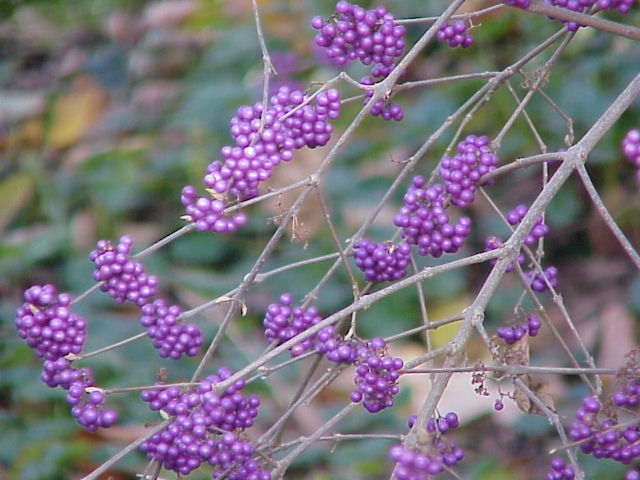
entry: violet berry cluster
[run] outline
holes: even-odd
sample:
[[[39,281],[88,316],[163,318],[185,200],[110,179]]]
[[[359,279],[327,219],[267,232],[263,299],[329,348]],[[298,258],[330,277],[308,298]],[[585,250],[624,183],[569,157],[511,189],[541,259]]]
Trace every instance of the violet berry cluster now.
[[[197,355],[203,342],[200,328],[193,324],[178,324],[181,308],[177,305],[167,306],[163,299],[158,299],[141,307],[140,323],[146,330],[149,337],[153,340],[152,344],[158,351],[160,357],[164,358],[179,359],[182,355],[193,356]]]
[[[469,135],[457,144],[457,152],[455,156],[442,158],[438,172],[444,183],[446,192],[449,196],[449,200],[451,204],[461,208],[469,206],[474,200],[476,190],[480,183],[481,177],[495,169],[499,159],[490,149],[488,136]]]
[[[282,162],[287,162],[292,159],[294,150],[306,147],[313,148],[326,145],[333,131],[329,120],[338,118],[340,107],[340,94],[335,88],[318,93],[313,101],[309,103],[309,97],[300,91],[283,86],[270,99],[269,107],[256,102],[253,106],[240,106],[229,124],[234,145],[223,146],[220,152],[225,161],[214,161],[208,166],[202,182],[208,192],[208,196],[199,196],[194,186],[185,186],[182,191],[181,200],[185,209],[185,218],[193,222],[197,231],[232,232],[247,222],[246,214],[240,212],[229,217],[223,212],[230,202],[246,200],[257,196],[259,184],[271,177],[273,168]]]
[[[395,24],[394,16],[382,6],[369,10],[343,0],[336,2],[334,15],[327,19],[317,16],[312,19],[311,26],[320,32],[315,36],[315,43],[323,49],[331,62],[340,66],[357,59],[363,64],[372,67],[370,73],[359,81],[364,85],[374,85],[388,76],[395,67],[396,58],[401,55],[405,47],[405,27]],[[385,120],[401,121],[405,115],[397,104],[377,100],[369,112],[375,116],[380,116]],[[365,104],[374,93],[369,89],[365,94]]]
[[[335,4],[335,13],[328,19],[317,16],[312,19],[311,26],[320,32],[315,36],[315,43],[324,50],[331,62],[340,66],[357,59],[364,65],[373,65],[372,77],[386,77],[393,69],[395,59],[401,55],[405,47],[404,37],[406,28],[395,24],[393,15],[387,11],[383,5],[366,11],[363,7],[341,0]]]
[[[337,363],[353,364],[357,368],[354,377],[355,389],[350,393],[351,402],[362,402],[363,408],[370,412],[375,413],[394,404],[393,397],[399,393],[399,388],[397,383],[403,364],[402,359],[390,356],[387,351],[387,343],[381,338],[377,337],[367,341],[351,338],[347,339],[335,332],[334,326],[327,326],[318,332],[315,338],[315,347],[318,352],[323,353],[328,360]]]
[[[504,0],[503,3],[509,6],[524,9],[528,8],[530,4],[530,0]]]
[[[454,442],[445,440],[444,435],[449,431],[459,427],[458,415],[453,412],[448,412],[445,416],[437,420],[430,418],[425,428],[430,435],[428,441],[418,445],[416,449],[410,449],[398,444],[391,447],[388,453],[389,458],[396,463],[394,474],[398,480],[429,480],[432,476],[444,472],[444,466],[451,467],[463,459],[464,453]],[[416,415],[409,417],[408,424],[410,428],[414,426]]]
[[[545,479],[548,480],[573,480],[575,477],[575,472],[573,468],[565,463],[560,457],[553,457],[550,463],[551,467],[551,471],[546,474]]]
[[[550,285],[554,289],[558,286],[557,276],[558,272],[557,268],[553,266],[549,266],[541,273],[536,273],[535,271],[525,272],[525,277],[528,281],[533,291],[540,292],[544,292],[548,290]]]
[[[268,342],[280,345],[308,329],[322,320],[316,307],[312,306],[305,308],[292,306],[292,297],[289,293],[285,293],[280,296],[279,303],[273,303],[268,306],[263,322],[265,336]],[[304,339],[289,349],[292,357],[296,357],[304,353],[313,349],[315,341],[314,336]]]
[[[99,288],[110,296],[118,303],[130,301],[139,306],[146,304],[151,296],[155,295],[158,282],[157,276],[147,275],[142,264],[131,259],[129,255],[132,244],[131,236],[125,235],[119,239],[118,245],[114,247],[109,240],[98,240],[96,247],[90,254],[90,258],[96,267],[92,275],[94,280],[101,283]]]
[[[35,355],[44,359],[42,372],[40,378],[47,386],[54,388],[59,386],[67,392],[66,402],[72,407],[71,413],[78,423],[91,432],[100,427],[108,427],[116,421],[117,415],[114,411],[104,408],[105,395],[95,386],[91,372],[88,368],[72,368],[70,358],[80,353],[84,345],[86,334],[86,320],[70,310],[71,296],[67,293],[58,293],[52,284],[41,286],[35,285],[24,291],[24,304],[17,309],[15,323],[18,333],[34,351]]]
[[[623,411],[637,411],[640,397],[640,383],[636,378],[629,379],[623,389],[612,394],[608,405],[604,407],[597,397],[589,396],[584,398],[581,405],[575,412],[575,420],[570,427],[569,436],[572,441],[580,442],[580,448],[583,453],[592,455],[596,458],[607,458],[623,464],[628,465],[640,457],[640,422],[630,424],[624,427],[618,424],[623,423],[623,414],[619,416],[617,410]],[[639,478],[637,470],[630,470],[625,477],[630,479]]]
[[[485,252],[494,250],[501,247],[504,243],[502,239],[498,237],[494,236],[490,236],[485,238],[485,248],[484,250]],[[517,259],[518,264],[522,265],[524,262],[524,255],[521,253],[519,253]],[[504,271],[508,273],[512,271],[514,267],[514,262],[508,264]],[[489,262],[492,266],[497,263],[497,259],[493,257]]]
[[[622,141],[621,146],[622,152],[626,159],[636,167],[636,183],[640,188],[640,129],[631,129],[626,134]]]
[[[368,412],[375,413],[394,404],[393,397],[400,391],[397,382],[400,375],[400,371],[404,365],[402,359],[390,357],[387,352],[386,343],[381,337],[375,337],[358,348],[355,363],[356,369],[354,380],[356,387],[350,394],[351,401],[356,402],[362,401],[362,405]]]
[[[210,375],[200,382],[196,390],[182,390],[175,386],[164,387],[159,383],[157,388],[145,390],[141,393],[142,400],[148,403],[151,410],[163,412],[173,418],[170,424],[162,431],[154,435],[140,445],[140,450],[146,453],[149,459],[154,459],[162,463],[163,467],[184,476],[196,469],[203,463],[207,463],[214,468],[212,478],[227,478],[233,480],[270,480],[269,472],[261,469],[257,462],[253,459],[254,449],[252,444],[240,439],[240,434],[247,428],[253,425],[261,401],[257,395],[246,396],[240,392],[245,386],[244,380],[239,379],[219,394],[215,392],[215,386],[230,377],[233,373],[227,368],[222,366],[215,375]]]
[[[464,243],[465,239],[470,233],[471,222],[470,218],[465,216],[459,217],[454,224],[445,210],[446,204],[445,190],[441,184],[435,184],[427,188],[425,179],[421,176],[414,176],[412,183],[403,197],[403,204],[394,218],[394,224],[403,229],[401,234],[407,243],[417,246],[417,252],[423,256],[430,255],[437,258],[444,253],[455,253]]]
[[[34,285],[24,292],[24,304],[16,310],[15,325],[21,338],[25,340],[28,346],[33,349],[36,356],[52,361],[62,358],[69,354],[79,354],[85,342],[86,330],[86,320],[70,310],[71,296],[67,293],[58,293],[53,285],[48,284],[43,286]]]
[[[527,334],[531,337],[536,337],[541,326],[541,320],[534,314],[528,315],[526,323],[520,323],[516,325],[505,327],[499,327],[496,331],[496,335],[504,341],[507,345],[511,345],[520,340]]]
[[[375,243],[366,238],[361,238],[354,246],[354,257],[356,265],[364,274],[365,280],[372,282],[394,281],[402,278],[406,275],[407,267],[410,262],[411,246],[406,242],[402,242],[398,244],[391,242],[385,242]]]
[[[534,225],[524,239],[524,244],[528,246],[533,246],[537,241],[545,236],[550,231],[547,225],[543,223],[542,217],[538,217],[536,220]],[[520,223],[525,216],[528,210],[526,206],[522,204],[518,204],[514,209],[507,213],[506,217],[507,221],[510,225],[515,226]]]
[[[437,34],[437,39],[442,42],[446,42],[448,46],[453,48],[459,46],[463,48],[466,48],[473,44],[473,38],[467,31],[467,26],[464,21],[459,20],[452,23],[446,23],[441,26]]]
[[[633,0],[545,0],[552,5],[581,13],[590,13],[591,9],[600,10],[614,9],[623,14],[627,14],[633,4]],[[560,20],[561,22],[566,24],[567,30],[574,31],[585,25],[582,25],[572,21]]]

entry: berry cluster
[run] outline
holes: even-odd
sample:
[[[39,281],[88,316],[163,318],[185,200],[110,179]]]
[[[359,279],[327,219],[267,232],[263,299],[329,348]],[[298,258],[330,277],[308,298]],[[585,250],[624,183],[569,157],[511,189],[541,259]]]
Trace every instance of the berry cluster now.
[[[444,471],[444,466],[451,467],[458,463],[464,456],[463,451],[452,441],[446,441],[442,438],[445,433],[459,426],[458,416],[453,412],[449,412],[437,421],[433,418],[429,419],[425,428],[427,432],[431,434],[426,444],[422,444],[415,450],[404,447],[400,444],[392,446],[388,453],[390,459],[396,463],[394,474],[398,480],[429,480],[432,475],[436,475]],[[408,418],[408,428],[414,427],[415,415]]]
[[[538,240],[543,237],[548,233],[549,229],[547,225],[543,223],[543,219],[539,216],[530,231],[524,239],[524,243],[528,246],[533,246],[536,242]],[[506,218],[508,223],[513,226],[517,225],[525,216],[528,210],[525,205],[519,204],[514,209],[507,213]]]
[[[311,22],[311,26],[320,32],[315,36],[315,43],[324,49],[327,56],[335,65],[342,66],[349,62],[357,59],[365,65],[373,65],[376,70],[371,72],[373,76],[386,77],[394,67],[395,58],[401,55],[405,46],[404,38],[405,30],[403,26],[395,25],[393,15],[387,11],[383,5],[371,10],[367,10],[357,5],[341,0],[336,3],[334,15],[326,20],[319,16],[314,17]]]
[[[626,384],[623,390],[613,393],[610,398],[610,404],[606,409],[596,397],[588,396],[583,399],[582,404],[575,412],[576,419],[570,427],[569,436],[572,441],[580,442],[580,448],[583,453],[592,455],[597,458],[608,458],[626,465],[640,457],[640,422],[623,427],[620,423],[616,409],[633,410],[637,409],[640,392],[640,382],[636,379],[631,379]],[[638,478],[638,473],[634,470],[630,470],[625,477],[631,479]]]
[[[535,271],[525,272],[525,276],[529,282],[529,283],[533,291],[542,292],[548,290],[547,282],[551,287],[556,288],[558,283],[557,278],[558,271],[556,267],[552,266],[545,268],[543,273],[535,273]]]
[[[599,10],[614,9],[623,14],[627,14],[633,4],[633,0],[545,0],[552,5],[581,13],[588,13],[593,9]],[[561,22],[566,24],[567,30],[574,31],[585,25],[582,25],[572,21],[560,20]]]
[[[195,324],[178,324],[178,319],[181,312],[180,307],[176,305],[167,306],[163,299],[158,299],[151,303],[144,305],[141,309],[140,323],[147,330],[147,334],[153,341],[153,346],[158,350],[160,357],[165,358],[179,359],[182,355],[195,356],[203,342],[201,331]]]
[[[318,332],[315,338],[315,346],[317,351],[324,354],[328,360],[337,363],[345,363],[352,364],[356,361],[358,353],[359,342],[354,339],[346,339],[335,332],[334,326],[329,325]]]
[[[621,143],[621,147],[624,157],[636,167],[636,182],[639,187],[640,185],[640,129],[630,129],[627,133]]]
[[[463,48],[469,47],[473,42],[473,37],[467,33],[467,27],[464,21],[458,20],[452,24],[446,23],[441,26],[437,34],[437,39],[442,42],[447,42],[448,46],[453,48],[459,46]]]
[[[62,358],[69,354],[78,354],[82,349],[85,339],[86,323],[85,319],[70,311],[71,296],[67,293],[57,294],[55,287],[50,284],[42,286],[34,285],[24,292],[24,304],[16,310],[15,324],[20,338],[24,339],[29,347],[33,349],[36,356],[52,361]]]
[[[58,294],[54,285],[48,284],[43,286],[32,286],[24,292],[24,304],[17,309],[15,323],[19,336],[26,340],[28,346],[34,349],[34,354],[45,359],[40,377],[47,386],[54,388],[59,386],[67,392],[67,403],[72,406],[71,413],[78,423],[91,432],[100,427],[108,427],[116,421],[118,415],[113,411],[102,408],[106,396],[95,386],[91,372],[88,368],[71,369],[71,362],[66,356],[79,354],[84,344],[86,332],[86,323],[85,319],[70,311],[71,296],[67,293]]]
[[[538,317],[534,313],[527,316],[527,322],[512,326],[506,327],[499,327],[496,331],[496,335],[503,340],[507,345],[511,345],[521,339],[527,334],[532,337],[536,337],[541,326],[541,323]]]
[[[364,272],[365,280],[372,282],[394,281],[403,278],[406,274],[407,267],[410,262],[411,247],[406,241],[399,244],[388,242],[375,243],[366,238],[361,238],[354,246],[354,258],[357,267]]]
[[[503,245],[503,241],[501,238],[494,236],[490,236],[485,238],[485,247],[484,251],[487,252],[499,248]],[[517,259],[518,264],[524,264],[524,255],[521,253],[519,253]],[[513,262],[509,263],[505,269],[505,272],[510,272],[513,270],[514,266]],[[495,265],[498,259],[494,258],[489,261],[490,265]]]
[[[318,16],[312,18],[311,26],[320,32],[315,36],[315,43],[324,50],[331,62],[340,66],[357,59],[364,65],[373,65],[370,74],[359,81],[364,85],[372,85],[387,77],[395,67],[395,59],[401,55],[405,46],[405,27],[394,24],[394,17],[383,5],[369,10],[342,0],[337,2],[334,15],[326,20]],[[374,103],[370,111],[371,115],[380,116],[385,120],[401,121],[404,116],[401,108],[395,104],[379,100]],[[373,92],[369,89],[365,94],[365,104],[371,98]]]
[[[285,293],[280,296],[279,303],[273,303],[268,306],[263,322],[265,336],[268,342],[276,342],[276,345],[280,345],[301,333],[322,320],[322,318],[318,313],[317,308],[312,306],[306,309],[299,307],[292,307],[292,297],[289,293]],[[298,356],[312,349],[314,345],[314,337],[308,337],[290,348],[290,352],[293,357]]]
[[[519,8],[524,9],[528,8],[530,4],[530,0],[504,0],[503,3],[509,6],[515,7]]]
[[[393,397],[400,391],[397,383],[403,364],[402,359],[388,356],[386,349],[386,343],[381,337],[375,337],[358,348],[355,362],[356,370],[354,381],[357,388],[351,392],[350,399],[354,402],[362,402],[363,407],[369,412],[374,413],[393,405]]]
[[[132,238],[126,235],[120,238],[118,245],[114,247],[108,240],[101,240],[97,242],[96,249],[90,253],[90,259],[95,265],[93,276],[94,281],[101,282],[100,290],[107,292],[117,303],[122,303],[128,300],[139,306],[146,304],[151,296],[155,295],[158,281],[156,276],[146,274],[143,265],[129,258],[129,254],[132,244]]]
[[[464,243],[465,238],[470,234],[471,219],[465,216],[460,217],[455,224],[450,223],[450,219],[445,210],[445,203],[444,188],[439,183],[425,189],[425,179],[421,176],[414,176],[412,183],[403,197],[403,204],[394,218],[394,224],[402,229],[402,236],[410,244],[414,244],[418,246],[417,250],[420,255],[438,257],[445,253],[455,253]]]
[[[387,101],[386,102],[381,99],[374,103],[369,112],[372,116],[379,116],[386,121],[392,120],[397,121],[401,121],[404,117],[404,113],[401,107],[397,104]],[[360,83],[363,85],[373,85],[377,82],[369,76],[361,77]],[[366,104],[373,95],[373,90],[366,90],[364,94],[364,103]]]
[[[489,140],[487,136],[470,135],[457,144],[457,152],[455,156],[442,158],[438,172],[444,182],[446,192],[449,196],[450,203],[461,208],[465,208],[473,202],[475,197],[475,192],[482,176],[495,169],[498,162],[498,157],[492,153],[489,147]]]
[[[340,107],[340,94],[335,88],[318,93],[312,103],[300,90],[293,90],[283,85],[270,99],[270,103],[265,113],[262,103],[240,107],[230,122],[230,131],[235,144],[222,147],[221,155],[225,160],[212,162],[207,168],[203,183],[211,196],[199,197],[194,186],[185,186],[182,191],[181,200],[185,208],[186,218],[193,221],[198,231],[232,232],[247,222],[245,213],[237,213],[229,218],[224,215],[225,200],[245,200],[257,196],[259,183],[270,178],[274,167],[293,158],[293,150],[305,147],[313,148],[326,145],[333,130],[329,120],[338,118]]]
[[[575,478],[575,474],[574,469],[570,466],[566,465],[564,461],[559,457],[554,457],[551,461],[551,465],[552,471],[548,473],[545,477],[546,480],[572,480]]]
[[[227,478],[235,480],[270,480],[270,474],[260,469],[257,463],[252,457],[254,449],[250,443],[239,440],[238,434],[252,425],[260,402],[260,398],[254,395],[246,397],[240,391],[245,385],[244,380],[240,379],[230,386],[221,394],[216,394],[213,388],[216,384],[230,377],[233,372],[222,366],[215,375],[211,375],[201,382],[196,391],[182,391],[176,386],[163,387],[160,383],[157,388],[143,391],[141,397],[154,412],[161,410],[174,418],[167,428],[153,436],[141,444],[140,449],[147,454],[147,458],[159,460],[166,469],[185,475],[196,469],[203,463],[209,463],[214,469],[212,478]]]
[[[107,409],[103,406],[106,397],[102,389],[94,386],[90,376],[85,376],[74,381],[69,387],[66,398],[66,402],[73,407],[71,409],[71,414],[76,420],[81,425],[89,432],[93,432],[99,427],[106,428],[112,425],[117,419],[117,415],[114,411]]]

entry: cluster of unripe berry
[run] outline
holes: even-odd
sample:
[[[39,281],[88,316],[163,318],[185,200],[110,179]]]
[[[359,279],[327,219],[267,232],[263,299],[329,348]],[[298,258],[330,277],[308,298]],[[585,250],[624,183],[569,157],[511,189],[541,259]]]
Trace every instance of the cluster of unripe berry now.
[[[230,122],[230,131],[235,145],[224,146],[220,152],[225,161],[215,161],[208,165],[202,182],[208,192],[208,196],[198,196],[194,186],[184,186],[181,198],[186,214],[185,218],[193,222],[197,231],[232,232],[247,222],[246,214],[240,212],[228,217],[223,213],[229,202],[246,200],[257,196],[259,184],[271,177],[273,168],[282,162],[287,162],[292,159],[294,150],[306,147],[313,148],[326,145],[333,131],[329,120],[338,118],[340,107],[340,94],[335,88],[319,92],[311,102],[306,94],[285,85],[280,87],[277,93],[271,97],[268,107],[256,102],[253,106],[240,106]]]
[[[391,447],[388,453],[389,458],[396,463],[393,474],[399,480],[429,480],[432,476],[443,472],[446,467],[451,467],[458,463],[464,456],[462,449],[456,446],[455,441],[447,441],[443,435],[459,426],[458,416],[453,412],[449,412],[443,417],[437,420],[430,418],[425,427],[428,434],[428,441],[420,441],[416,449],[410,449],[398,444]],[[409,429],[413,427],[416,417],[412,415],[408,421]]]
[[[94,431],[99,427],[108,427],[116,421],[117,415],[114,411],[104,408],[105,395],[95,385],[91,371],[87,368],[72,368],[70,359],[82,351],[86,335],[86,320],[70,310],[71,296],[67,293],[58,293],[53,285],[48,284],[43,286],[34,285],[25,291],[23,305],[17,309],[15,323],[18,333],[34,351],[35,355],[44,359],[42,372],[40,378],[47,386],[54,388],[59,386],[67,392],[66,402],[72,407],[71,413],[78,423],[90,431]]]
[[[270,472],[261,469],[257,462],[252,458],[255,450],[252,444],[241,440],[239,436],[245,429],[253,425],[253,420],[257,415],[260,399],[257,395],[246,396],[240,392],[246,386],[243,379],[238,380],[221,393],[215,393],[215,386],[230,377],[233,373],[227,368],[222,366],[215,375],[210,375],[203,380],[195,390],[186,389],[182,390],[175,386],[163,387],[160,382],[156,388],[145,390],[141,393],[142,400],[148,403],[151,410],[164,412],[164,414],[172,417],[172,421],[165,429],[151,437],[140,445],[140,449],[147,454],[147,458],[161,462],[164,468],[174,471],[181,475],[186,475],[197,468],[203,463],[207,463],[214,468],[212,478],[227,478],[235,480],[271,480]]]

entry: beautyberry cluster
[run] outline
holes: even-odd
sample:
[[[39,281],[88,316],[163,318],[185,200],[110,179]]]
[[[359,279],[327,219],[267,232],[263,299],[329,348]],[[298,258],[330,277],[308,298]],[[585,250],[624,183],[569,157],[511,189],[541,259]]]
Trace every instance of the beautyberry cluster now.
[[[382,5],[368,11],[357,5],[342,0],[336,3],[334,15],[326,20],[318,16],[312,18],[311,26],[320,32],[315,36],[315,43],[324,50],[331,62],[340,66],[357,59],[364,65],[373,65],[370,74],[359,81],[364,85],[373,85],[388,76],[395,67],[395,59],[401,55],[405,46],[405,27],[395,24],[394,16]],[[370,114],[381,117],[385,120],[402,120],[404,116],[401,108],[395,104],[378,100],[370,110]],[[373,92],[369,89],[365,94],[365,103],[371,98]]]
[[[35,285],[24,291],[24,304],[16,310],[15,324],[19,336],[26,341],[27,345],[34,350],[34,354],[46,360],[54,361],[69,354],[79,354],[85,342],[86,328],[86,322],[82,317],[70,311],[71,296],[67,293],[58,293],[53,285],[49,284],[42,286]]]
[[[358,340],[353,338],[347,339],[337,333],[331,324],[318,332],[315,339],[316,351],[323,353],[328,360],[337,363],[342,363],[353,364],[357,359],[359,344]]]
[[[624,157],[636,167],[636,183],[640,188],[640,129],[633,129],[628,131],[622,141],[621,146]]]
[[[446,441],[443,437],[445,433],[458,427],[459,423],[457,415],[453,412],[449,412],[443,417],[437,420],[430,418],[425,428],[431,435],[426,443],[419,444],[415,450],[406,448],[399,444],[392,446],[388,453],[390,459],[396,463],[394,474],[398,480],[429,480],[431,476],[436,475],[444,471],[444,466],[451,467],[458,463],[464,456],[463,451],[452,441]],[[408,420],[409,429],[414,426],[416,416],[411,416]]]
[[[438,172],[444,183],[446,192],[449,196],[450,203],[461,208],[465,208],[473,202],[475,197],[475,192],[482,176],[495,169],[498,162],[498,157],[492,153],[489,147],[489,140],[487,136],[470,135],[457,144],[457,152],[455,156],[442,158]]]
[[[626,465],[640,457],[640,422],[623,427],[615,409],[636,410],[638,405],[640,392],[640,382],[635,378],[629,380],[621,391],[611,394],[609,408],[605,408],[596,397],[588,396],[583,399],[582,404],[575,412],[576,419],[570,427],[569,436],[572,441],[580,442],[580,448],[583,453],[592,455],[597,458],[608,458]],[[630,470],[625,478],[638,478],[636,470]]]
[[[146,304],[151,296],[155,295],[158,282],[157,277],[146,274],[143,265],[129,258],[129,254],[132,244],[131,236],[125,235],[120,238],[118,244],[115,248],[109,240],[101,240],[97,242],[96,249],[90,253],[90,259],[95,265],[93,276],[94,281],[101,282],[99,289],[109,294],[117,303],[122,303],[128,300],[139,306]]]
[[[261,103],[240,107],[230,122],[233,145],[224,146],[220,152],[225,161],[214,161],[208,167],[202,181],[210,196],[199,197],[194,186],[183,187],[181,200],[185,208],[186,218],[193,221],[197,231],[232,232],[247,222],[245,213],[237,213],[229,218],[224,215],[224,210],[229,201],[246,200],[257,196],[259,183],[271,177],[273,168],[277,165],[292,159],[294,150],[304,147],[313,148],[326,145],[333,130],[329,120],[338,118],[340,107],[340,94],[335,88],[318,93],[313,102],[308,103],[308,97],[299,90],[293,90],[283,85],[270,99],[269,107],[264,107]]]
[[[251,444],[240,440],[238,436],[242,431],[252,425],[260,402],[260,398],[254,395],[247,397],[240,392],[246,383],[241,378],[220,394],[215,393],[214,388],[216,384],[230,377],[233,372],[222,366],[215,375],[210,375],[200,383],[196,391],[181,391],[178,387],[172,386],[164,387],[159,383],[157,388],[143,391],[141,397],[149,406],[151,410],[161,411],[173,417],[173,421],[162,431],[154,435],[140,445],[140,449],[147,454],[148,458],[160,461],[166,469],[174,471],[182,475],[187,475],[205,462],[214,467],[212,479],[224,477],[235,480],[270,480],[269,472],[263,471],[252,457],[255,449]]]
[[[509,6],[525,9],[529,7],[530,3],[530,0],[504,0],[503,3]]]
[[[279,303],[273,303],[268,306],[263,322],[265,336],[268,342],[276,342],[276,345],[280,345],[301,333],[322,320],[316,307],[312,306],[305,309],[300,307],[292,307],[292,297],[289,293],[285,293],[280,296]],[[293,357],[298,356],[312,349],[314,345],[315,337],[308,337],[290,348],[290,352]]]
[[[103,408],[105,397],[101,390],[95,387],[91,371],[87,368],[76,369],[71,367],[71,361],[66,357],[79,354],[83,348],[86,332],[86,319],[70,311],[71,296],[67,293],[58,294],[54,285],[48,284],[41,286],[35,285],[25,291],[23,305],[17,309],[15,324],[19,334],[34,351],[35,355],[44,359],[42,372],[40,378],[47,386],[54,388],[59,386],[67,392],[67,403],[72,406],[71,413],[78,423],[90,431],[94,431],[99,427],[108,427],[116,421],[118,415],[113,411]]]
[[[611,9],[615,9],[620,13],[627,14],[633,4],[633,0],[547,0],[547,2],[555,6],[582,13],[589,13],[591,9],[602,10]],[[582,25],[572,21],[560,20],[561,22],[566,24],[567,30],[574,31],[585,25]]]
[[[400,375],[400,371],[404,365],[402,359],[388,356],[386,349],[386,343],[381,337],[375,337],[358,348],[355,362],[356,370],[354,381],[357,388],[351,392],[350,399],[354,402],[362,402],[363,407],[369,412],[374,413],[393,405],[393,397],[400,391],[397,382]]]
[[[158,299],[151,303],[144,305],[141,309],[140,323],[147,330],[147,334],[153,341],[153,345],[158,351],[160,357],[165,358],[179,359],[182,355],[195,356],[203,342],[201,331],[195,324],[179,324],[178,319],[181,312],[180,307],[176,305],[167,306],[163,299]]]
[[[452,24],[446,23],[441,26],[437,34],[437,39],[442,42],[447,42],[448,46],[453,48],[459,46],[463,48],[469,47],[473,42],[473,37],[467,33],[467,27],[464,21],[458,20]]]
[[[544,269],[543,273],[525,272],[525,276],[528,280],[532,290],[539,292],[543,292],[548,290],[547,282],[551,287],[556,288],[558,283],[557,278],[558,271],[556,267],[551,266]]]
[[[94,386],[91,377],[85,375],[82,379],[77,379],[72,383],[67,392],[66,401],[71,407],[71,414],[76,420],[81,425],[89,432],[93,432],[99,427],[106,428],[112,425],[117,419],[117,415],[115,411],[104,408],[104,404],[106,397],[102,389]]]
[[[541,326],[541,322],[535,314],[530,314],[527,318],[527,322],[512,326],[506,327],[499,327],[496,331],[496,335],[503,340],[507,345],[511,345],[521,339],[527,334],[532,337],[536,337]]]
[[[554,457],[551,461],[551,465],[552,471],[548,473],[545,477],[546,480],[572,480],[575,478],[575,474],[574,469],[570,466],[566,465],[564,461],[559,457]]]
[[[414,176],[412,183],[403,197],[403,204],[394,218],[394,224],[402,229],[402,236],[407,243],[417,245],[417,250],[420,255],[438,257],[445,253],[455,253],[464,243],[465,239],[470,233],[471,221],[469,217],[461,216],[454,225],[445,211],[445,198],[443,185],[439,184],[426,188],[426,180],[421,176]]]
[[[355,251],[354,255],[356,266],[364,272],[365,280],[372,282],[394,281],[403,278],[406,274],[406,269],[410,262],[411,246],[406,242],[402,242],[398,244],[391,242],[387,242],[375,243],[366,238],[361,238],[354,246]]]
[[[499,248],[503,245],[503,241],[501,238],[494,236],[490,236],[485,238],[485,252],[493,250]],[[524,264],[524,255],[521,253],[519,253],[517,259],[518,264]],[[513,271],[514,265],[512,261],[505,269],[506,273]],[[497,260],[496,258],[492,258],[489,262],[492,266],[496,264]]]
[[[539,239],[544,237],[549,231],[549,229],[547,225],[543,223],[542,217],[538,217],[535,223],[525,238],[524,243],[528,246],[533,246]],[[506,218],[508,223],[513,226],[517,225],[525,216],[528,210],[526,206],[522,204],[518,204],[514,209],[507,213]]]
[[[334,15],[326,20],[319,16],[314,17],[311,22],[311,26],[320,32],[315,36],[315,43],[324,49],[327,56],[335,65],[342,66],[349,62],[357,59],[365,65],[373,65],[379,69],[371,74],[376,77],[386,77],[394,67],[395,58],[401,55],[405,46],[404,38],[405,30],[403,26],[395,25],[393,15],[387,11],[384,6],[379,6],[374,9],[367,10],[357,5],[341,0],[336,3]]]

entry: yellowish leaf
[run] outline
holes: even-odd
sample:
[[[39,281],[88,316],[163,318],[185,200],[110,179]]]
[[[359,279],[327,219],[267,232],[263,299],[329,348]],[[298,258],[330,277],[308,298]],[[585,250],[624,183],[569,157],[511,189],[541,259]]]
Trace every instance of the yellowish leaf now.
[[[96,123],[103,114],[107,99],[105,90],[87,76],[78,78],[71,91],[57,98],[53,106],[52,115],[52,121],[48,135],[49,146],[54,149],[59,149],[69,147],[80,139],[90,127]]]
[[[34,187],[34,183],[31,175],[25,172],[18,172],[3,180],[0,184],[0,231],[4,230],[11,220],[17,213],[28,201],[33,193]]]

